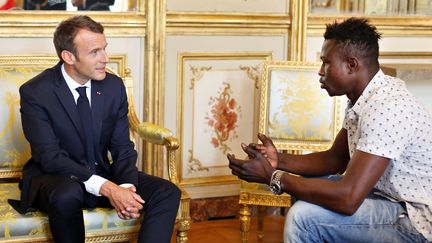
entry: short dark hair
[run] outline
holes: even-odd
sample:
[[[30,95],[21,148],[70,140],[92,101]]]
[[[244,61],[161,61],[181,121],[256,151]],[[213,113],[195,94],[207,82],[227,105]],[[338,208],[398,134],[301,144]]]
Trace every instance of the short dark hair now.
[[[84,29],[88,30],[95,33],[104,33],[104,27],[99,23],[95,21],[88,16],[84,15],[76,15],[62,21],[57,27],[55,31],[53,40],[54,44],[58,57],[62,60],[61,56],[61,52],[64,50],[70,51],[72,53],[76,56],[78,55],[75,45],[74,40],[79,30]]]
[[[343,48],[345,57],[350,56],[355,56],[359,58],[363,58],[369,61],[378,61],[379,52],[379,48],[378,41],[381,37],[381,33],[378,33],[376,27],[369,23],[368,19],[351,17],[340,23],[336,22],[326,25],[326,30],[323,37],[327,40],[333,39],[337,41],[335,43],[343,45]]]

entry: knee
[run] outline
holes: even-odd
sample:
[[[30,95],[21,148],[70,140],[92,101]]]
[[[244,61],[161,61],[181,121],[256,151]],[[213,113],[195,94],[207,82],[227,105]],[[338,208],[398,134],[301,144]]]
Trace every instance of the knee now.
[[[303,231],[304,232],[308,231],[314,222],[315,220],[319,220],[318,217],[319,213],[316,212],[321,208],[318,206],[307,202],[301,201],[297,201],[288,211],[285,222],[284,233],[284,237],[286,242],[292,242],[289,238],[301,235]]]
[[[165,196],[170,198],[170,200],[179,201],[181,196],[181,192],[179,188],[176,185],[169,181],[165,180],[163,180],[160,187],[159,192],[160,190],[161,194],[165,195]]]
[[[64,212],[65,211],[77,209],[81,209],[83,202],[84,198],[84,194],[83,189],[79,183],[71,181],[72,182],[66,181],[67,182],[60,183],[49,195],[50,208]]]
[[[303,224],[304,218],[308,216],[310,214],[306,212],[307,210],[307,205],[302,201],[297,201],[288,211],[288,213],[286,217],[285,226],[285,230],[293,228]]]

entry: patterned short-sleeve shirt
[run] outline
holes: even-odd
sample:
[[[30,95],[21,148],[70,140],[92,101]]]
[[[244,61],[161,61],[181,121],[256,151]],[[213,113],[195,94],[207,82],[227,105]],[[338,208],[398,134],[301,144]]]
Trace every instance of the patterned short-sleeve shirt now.
[[[425,236],[426,240],[432,241],[432,119],[428,111],[417,102],[415,98],[406,88],[405,84],[402,80],[386,75],[380,70],[369,83],[354,105],[348,100],[343,127],[347,130],[350,156],[358,150],[390,159],[389,166],[374,187],[390,198],[399,201],[405,202],[410,220],[418,231]]]

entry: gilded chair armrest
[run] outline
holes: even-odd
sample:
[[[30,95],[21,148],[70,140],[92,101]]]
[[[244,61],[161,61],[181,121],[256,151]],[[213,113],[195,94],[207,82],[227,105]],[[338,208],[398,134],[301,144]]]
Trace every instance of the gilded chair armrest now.
[[[146,141],[157,144],[162,145],[168,146],[168,150],[175,150],[179,147],[179,143],[178,139],[173,136],[172,132],[168,129],[167,128],[156,125],[149,122],[143,122],[138,125],[138,127],[137,131],[139,136]]]
[[[179,147],[179,140],[173,136],[172,132],[168,129],[154,124],[149,122],[141,122],[136,127],[136,131],[140,138],[146,141],[151,143],[165,146],[167,150],[168,175],[171,182],[176,183],[174,184],[179,185],[179,178],[177,172],[178,166],[176,160],[176,151]]]

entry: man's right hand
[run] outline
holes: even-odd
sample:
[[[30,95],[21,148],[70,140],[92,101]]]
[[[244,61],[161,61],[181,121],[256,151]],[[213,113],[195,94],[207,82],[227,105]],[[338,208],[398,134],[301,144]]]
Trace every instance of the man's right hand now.
[[[84,1],[82,0],[72,0],[72,5],[76,7],[81,7],[84,3]]]
[[[101,185],[100,194],[107,197],[112,205],[115,209],[119,217],[123,219],[140,218],[140,212],[143,208],[144,200],[137,194],[134,186],[127,188],[122,187],[117,185],[110,181],[108,181]]]
[[[265,134],[258,133],[258,139],[263,143],[261,144],[249,144],[249,147],[259,151],[270,163],[274,169],[278,169],[278,152],[271,139],[264,135]]]

